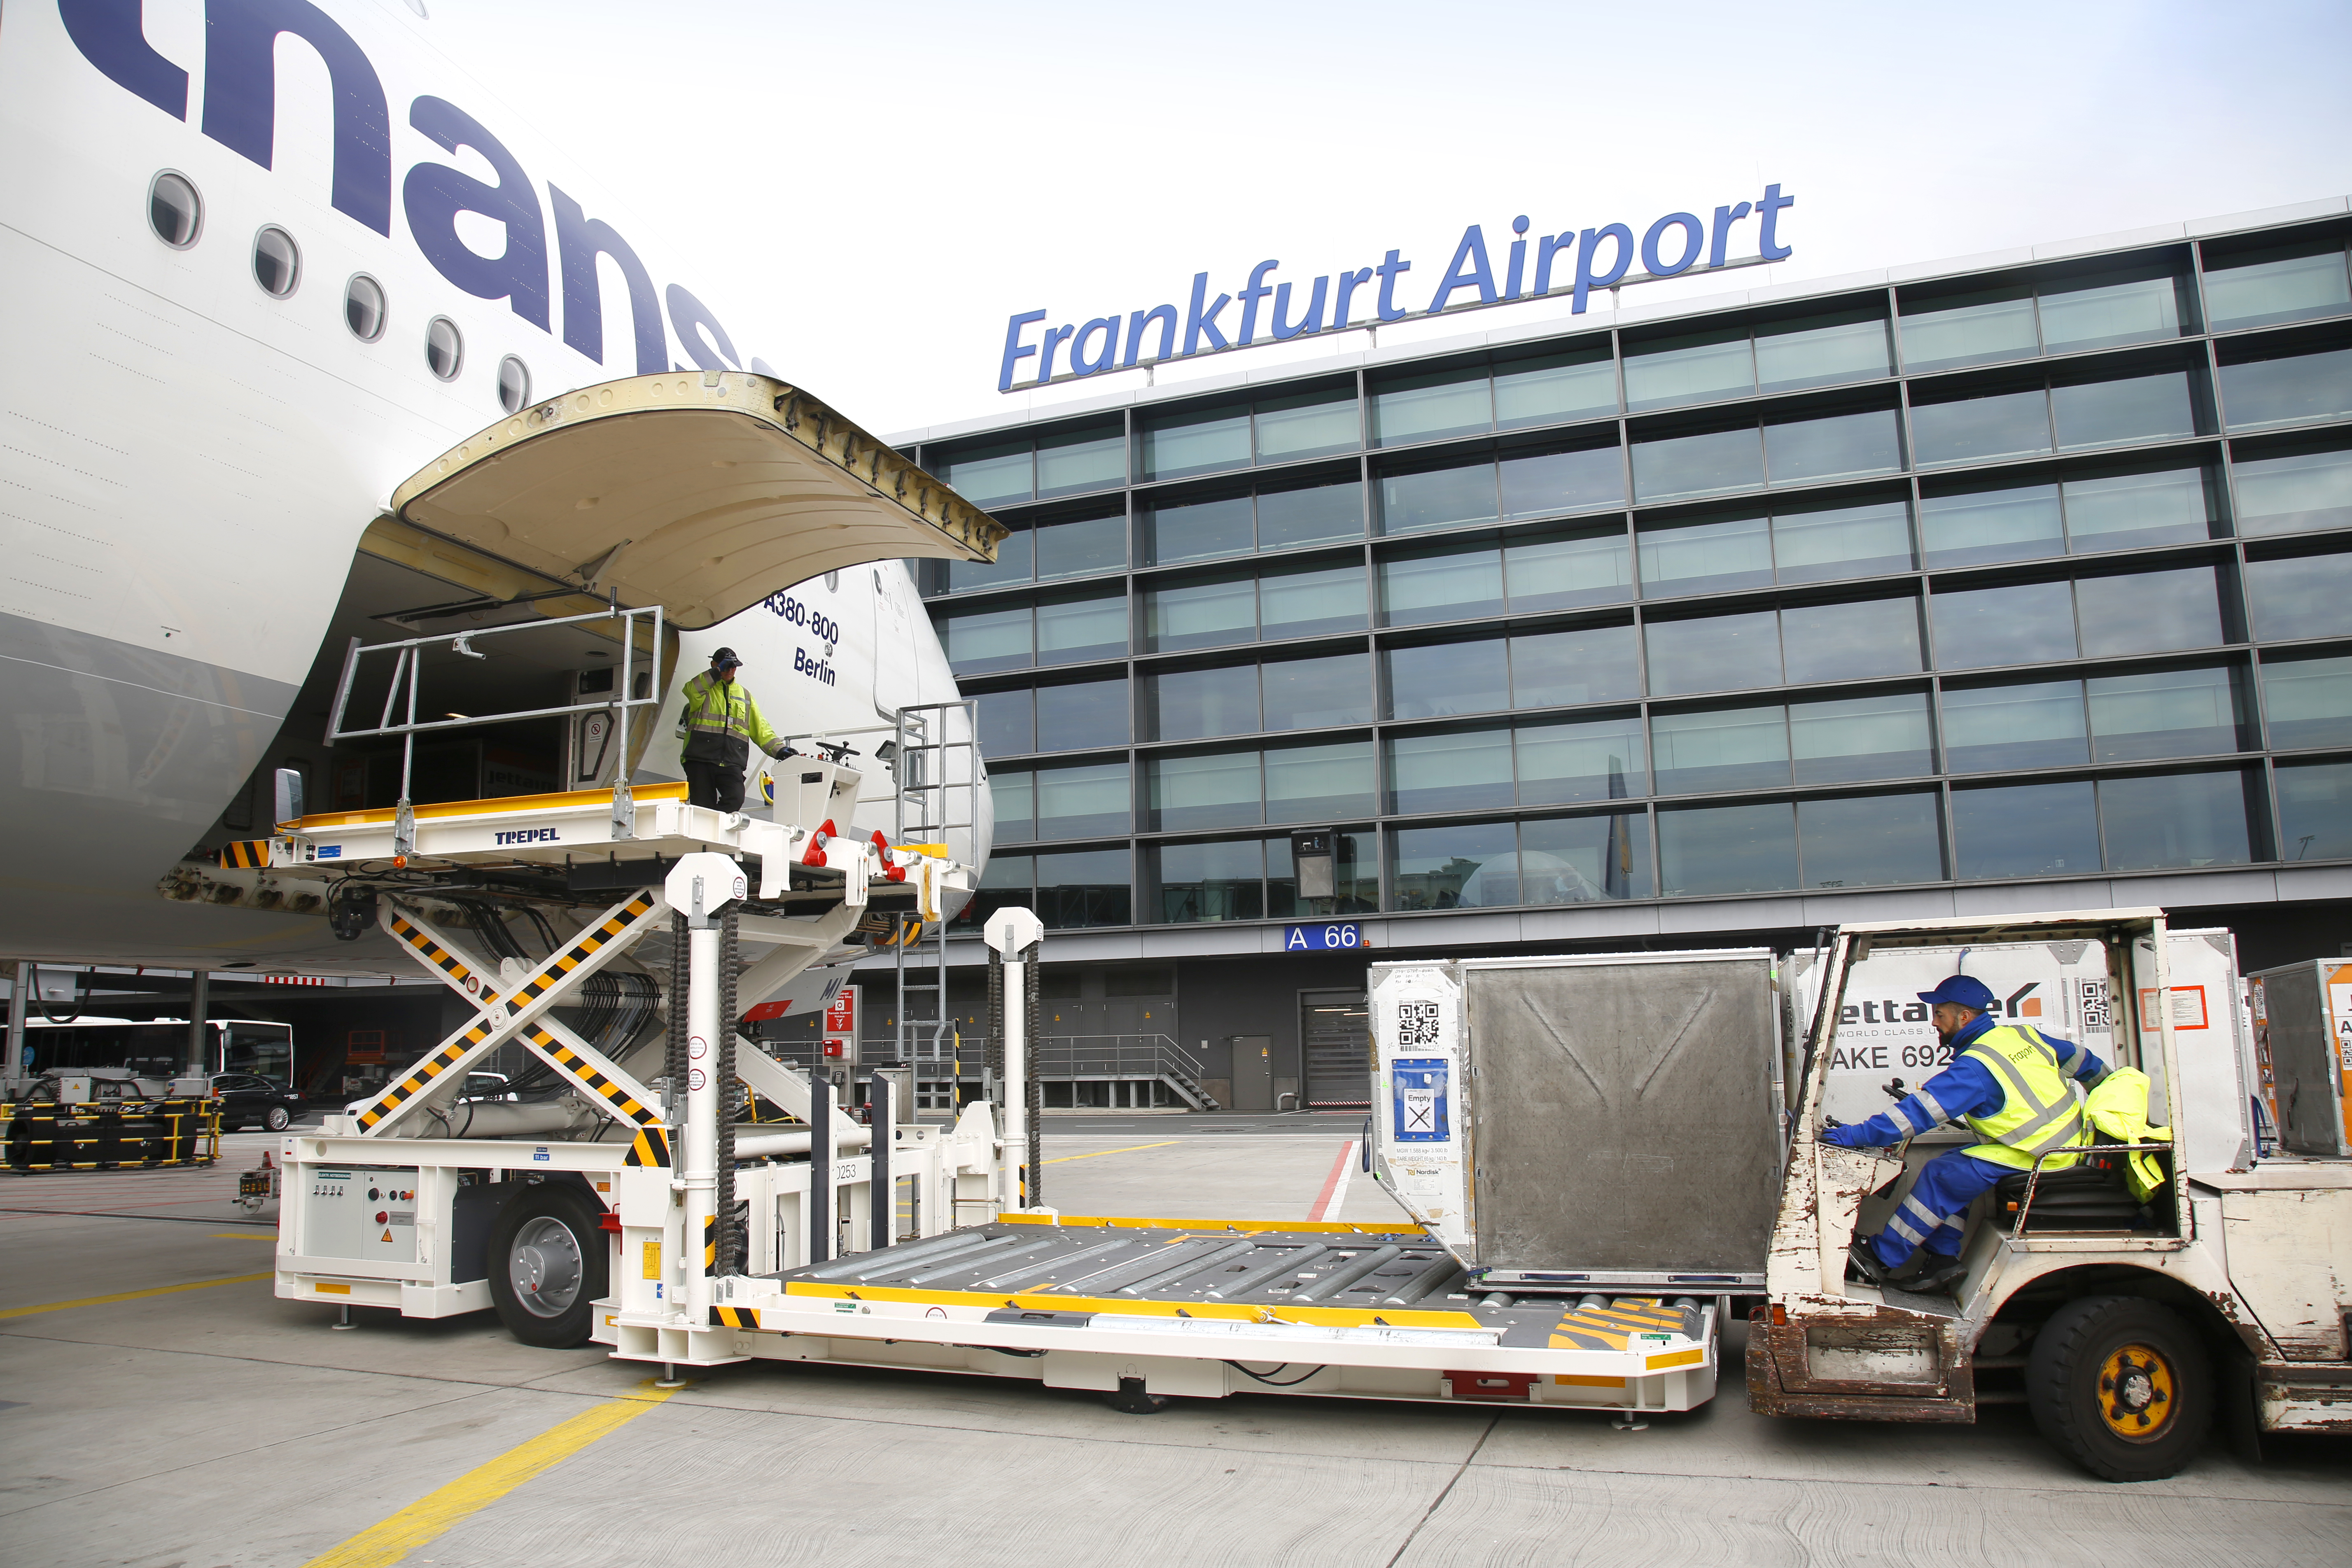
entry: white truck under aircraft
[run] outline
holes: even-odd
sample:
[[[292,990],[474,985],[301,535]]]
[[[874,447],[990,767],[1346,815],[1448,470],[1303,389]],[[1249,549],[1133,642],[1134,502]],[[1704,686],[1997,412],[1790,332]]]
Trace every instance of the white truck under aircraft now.
[[[1837,931],[1820,967],[1762,1302],[1752,1310],[1746,1362],[1751,1405],[1763,1414],[1916,1422],[1970,1422],[1984,1404],[2026,1403],[2048,1439],[2096,1474],[2119,1481],[2177,1472],[2217,1422],[2251,1447],[2264,1432],[2352,1432],[2352,1159],[2318,1143],[2259,1158],[2249,1123],[2259,1084],[2237,1025],[2235,987],[2180,961],[2217,951],[2205,933],[2169,933],[2160,910],[2119,910],[1975,920],[1847,925]],[[1865,995],[1892,994],[1886,977],[1988,972],[2035,951],[2067,972],[2041,1026],[2147,1076],[2149,1131],[2134,1138],[2100,1131],[2086,1161],[2057,1170],[2047,1153],[1978,1201],[1962,1243],[1963,1275],[1947,1290],[1929,1295],[1847,1279],[1848,1244],[1877,1229],[1936,1147],[1920,1139],[1888,1152],[1823,1143],[1837,1075],[1841,1018]],[[2141,1197],[2126,1183],[2135,1158],[2152,1186]]]

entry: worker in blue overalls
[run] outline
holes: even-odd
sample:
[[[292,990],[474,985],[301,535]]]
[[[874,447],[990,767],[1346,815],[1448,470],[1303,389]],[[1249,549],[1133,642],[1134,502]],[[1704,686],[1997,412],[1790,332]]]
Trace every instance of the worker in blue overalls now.
[[[2073,1166],[2081,1157],[2063,1152],[2090,1143],[2095,1136],[2075,1085],[2093,1086],[2107,1075],[2107,1066],[2085,1048],[2023,1025],[2000,1025],[1990,1011],[1996,999],[1982,981],[1955,974],[1919,998],[1929,1005],[1936,1031],[1956,1050],[1952,1063],[1893,1108],[1857,1125],[1831,1128],[1821,1134],[1822,1142],[1854,1148],[1889,1146],[1957,1119],[1978,1135],[1977,1144],[1943,1153],[1922,1168],[1910,1191],[1878,1236],[1856,1239],[1850,1247],[1848,1277],[1883,1285],[1917,1252],[1925,1253],[1921,1272],[1895,1282],[1906,1289],[1929,1292],[1948,1288],[1963,1271],[1958,1257],[1968,1205],[2006,1176],[2032,1169],[2038,1156],[2044,1172]]]

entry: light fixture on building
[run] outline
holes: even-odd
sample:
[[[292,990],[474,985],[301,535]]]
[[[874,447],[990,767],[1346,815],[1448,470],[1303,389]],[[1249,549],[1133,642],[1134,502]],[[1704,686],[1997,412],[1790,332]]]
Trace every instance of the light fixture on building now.
[[[1291,852],[1298,898],[1329,900],[1336,897],[1334,834],[1328,830],[1294,833],[1290,836]]]

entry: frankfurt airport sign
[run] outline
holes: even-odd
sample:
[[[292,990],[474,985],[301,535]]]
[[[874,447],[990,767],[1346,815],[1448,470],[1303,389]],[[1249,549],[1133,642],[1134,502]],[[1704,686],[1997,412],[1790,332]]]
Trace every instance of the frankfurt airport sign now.
[[[1377,265],[1317,277],[1301,290],[1291,280],[1273,281],[1279,259],[1258,261],[1237,294],[1210,291],[1210,273],[1195,274],[1183,311],[1171,302],[1051,327],[1045,308],[1010,316],[1000,366],[999,391],[1004,393],[1239,348],[1533,300],[1566,291],[1575,314],[1586,312],[1590,292],[1707,270],[1786,259],[1793,250],[1779,241],[1778,217],[1796,202],[1773,183],[1754,201],[1716,205],[1710,222],[1691,212],[1671,212],[1650,224],[1638,238],[1626,223],[1531,236],[1528,216],[1516,216],[1499,268],[1480,224],[1466,227],[1425,306],[1414,308],[1415,289],[1403,280],[1414,264],[1391,248]],[[1732,260],[1729,251],[1741,225],[1754,219],[1757,256]]]

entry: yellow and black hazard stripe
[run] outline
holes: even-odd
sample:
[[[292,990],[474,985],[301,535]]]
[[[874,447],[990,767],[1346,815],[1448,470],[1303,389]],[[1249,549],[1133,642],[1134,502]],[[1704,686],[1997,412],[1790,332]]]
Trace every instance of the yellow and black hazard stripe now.
[[[667,1168],[671,1165],[670,1149],[667,1130],[658,1126],[647,1126],[637,1133],[625,1158],[624,1166],[638,1168]]]
[[[525,1031],[526,1038],[546,1053],[573,1077],[610,1102],[617,1110],[643,1128],[658,1121],[658,1113],[640,1104],[625,1089],[613,1081],[579,1053],[543,1027],[530,1025]]]
[[[1687,1331],[1683,1310],[1654,1299],[1623,1299],[1605,1306],[1575,1309],[1566,1313],[1549,1338],[1549,1348],[1624,1351],[1635,1333],[1678,1333]]]
[[[480,1002],[486,1005],[499,998],[494,988],[425,931],[404,918],[395,916],[391,923],[392,931],[446,974],[470,991],[478,986]]]
[[[761,1327],[755,1309],[713,1305],[711,1310],[716,1325],[755,1330]]]
[[[718,1231],[716,1215],[706,1218],[703,1229],[704,1247],[704,1266],[706,1272],[716,1268],[718,1255]]]
[[[389,1087],[359,1118],[360,1130],[363,1132],[373,1128],[405,1101],[420,1092],[486,1039],[491,1031],[488,1024],[478,1024],[457,1040],[446,1045],[415,1066],[402,1080]]]
[[[269,839],[234,841],[223,847],[219,853],[218,863],[222,868],[267,868],[269,864]]]
[[[614,915],[583,931],[572,945],[555,956],[508,999],[506,1005],[510,1014],[517,1013],[550,990],[562,978],[579,966],[654,907],[655,896],[649,892],[640,892]]]

